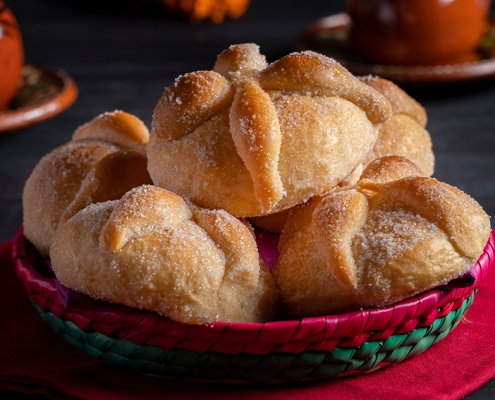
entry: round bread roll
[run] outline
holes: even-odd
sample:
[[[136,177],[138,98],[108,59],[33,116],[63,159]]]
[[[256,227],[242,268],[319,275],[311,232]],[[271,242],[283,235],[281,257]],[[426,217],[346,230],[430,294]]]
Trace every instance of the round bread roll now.
[[[428,176],[432,176],[434,171],[434,157],[430,135],[426,129],[427,117],[426,112],[422,106],[394,83],[384,79],[372,76],[368,76],[360,78],[363,82],[369,85],[379,92],[388,99],[392,107],[393,114],[391,118],[380,125],[378,137],[377,141],[372,150],[363,163],[364,167],[374,160],[387,155],[396,155],[405,157],[415,163]]]
[[[419,176],[403,162],[396,168],[394,158],[376,161],[371,172],[365,169],[363,178],[353,187],[334,189],[313,199],[290,212],[280,245],[281,253],[273,272],[279,291],[283,308],[290,315],[297,318],[346,312],[362,308],[386,306],[452,280],[468,270],[482,252],[490,232],[490,219],[478,203],[460,190],[429,177]]]
[[[352,75],[336,61],[312,52],[293,53],[268,65],[255,44],[233,45],[220,54],[212,71],[197,71],[178,77],[170,87],[166,88],[154,111],[150,140],[147,147],[148,169],[155,184],[186,197],[199,206],[215,209],[224,209],[236,217],[252,217],[276,213],[303,202],[339,182],[351,173],[370,152],[377,138],[378,125],[388,120],[391,115],[391,104],[378,92]]]
[[[54,238],[57,227],[79,210],[91,203],[117,199],[133,187],[151,183],[147,168],[147,161],[144,152],[144,145],[149,134],[145,125],[136,117],[121,111],[103,114],[76,130],[73,140],[55,149],[43,157],[33,170],[26,182],[23,193],[23,216],[24,234],[45,258],[49,256],[49,250]]]
[[[99,299],[157,312],[179,322],[194,324],[218,321],[239,322],[263,322],[273,318],[278,298],[274,281],[268,269],[259,258],[254,235],[244,223],[222,210],[212,211],[187,204],[179,195],[151,185],[144,185],[128,192],[119,200],[93,204],[77,213],[58,230],[50,253],[53,270],[61,283],[74,290]]]

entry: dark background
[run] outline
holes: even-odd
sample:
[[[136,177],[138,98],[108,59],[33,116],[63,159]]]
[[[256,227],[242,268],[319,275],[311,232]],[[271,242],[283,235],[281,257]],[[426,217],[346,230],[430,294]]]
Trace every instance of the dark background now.
[[[168,16],[156,3],[136,0],[7,0],[6,4],[16,16],[23,36],[26,60],[34,61],[63,69],[76,81],[80,94],[74,105],[60,115],[50,120],[26,129],[0,135],[0,242],[11,238],[22,222],[22,209],[21,198],[27,171],[33,168],[42,156],[57,146],[67,142],[76,128],[102,112],[120,109],[139,116],[149,128],[153,110],[165,87],[171,84],[178,75],[201,69],[211,69],[218,54],[231,44],[247,42],[258,43],[270,62],[292,51],[294,41],[310,22],[327,15],[344,11],[344,1],[302,0],[253,0],[246,14],[238,20],[215,24],[208,22],[193,24],[179,18]],[[495,79],[480,82],[423,89],[406,89],[426,108],[429,118],[428,129],[432,137],[436,161],[435,177],[461,189],[476,199],[493,218],[495,210]],[[493,381],[470,397],[480,399],[495,398]]]

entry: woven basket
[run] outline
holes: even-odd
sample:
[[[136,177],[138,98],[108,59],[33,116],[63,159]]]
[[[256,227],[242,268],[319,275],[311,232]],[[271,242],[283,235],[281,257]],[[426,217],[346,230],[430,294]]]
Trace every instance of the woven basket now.
[[[93,300],[94,306],[66,306],[57,288],[57,281],[31,244],[25,238],[21,227],[15,236],[13,252],[17,274],[24,284],[34,307],[50,327],[72,345],[95,357],[121,367],[160,377],[205,381],[268,383],[272,382],[335,378],[361,373],[367,373],[422,353],[435,343],[443,339],[459,322],[473,301],[476,291],[494,260],[495,231],[492,232],[484,252],[472,269],[474,279],[470,281],[456,280],[388,307],[365,310],[338,315],[264,323],[215,323],[207,325],[186,325],[153,313]]]

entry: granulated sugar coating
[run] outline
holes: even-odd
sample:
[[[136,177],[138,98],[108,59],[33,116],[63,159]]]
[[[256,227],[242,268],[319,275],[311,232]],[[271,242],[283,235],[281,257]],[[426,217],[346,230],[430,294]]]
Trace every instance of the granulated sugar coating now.
[[[389,295],[394,295],[398,285],[393,281],[399,277],[403,279],[401,290],[405,287],[412,293],[418,291],[417,287],[423,280],[413,274],[420,272],[427,280],[429,275],[437,276],[444,269],[459,266],[429,264],[410,272],[403,265],[403,259],[411,257],[418,249],[418,244],[435,241],[436,236],[444,236],[436,225],[426,220],[419,215],[414,215],[403,210],[393,211],[373,210],[369,212],[365,225],[356,234],[353,241],[353,253],[355,257],[357,279],[361,281],[369,281],[370,292],[381,292],[387,302]],[[441,259],[442,262],[448,262],[450,259]],[[437,282],[433,282],[434,287]]]
[[[178,77],[174,83],[165,90],[154,111],[150,141],[147,148],[148,168],[154,184],[184,196],[202,207],[225,210],[237,217],[250,217],[273,214],[303,202],[340,182],[356,169],[375,144],[379,125],[391,116],[391,104],[379,93],[353,76],[335,61],[312,52],[293,53],[267,66],[256,45],[245,44],[231,47],[219,55],[213,71],[197,71]]]
[[[147,185],[130,190],[121,200],[93,205],[79,212],[58,230],[51,252],[51,259],[54,272],[61,283],[77,291],[96,298],[156,312],[181,322],[196,324],[218,321],[263,322],[273,318],[277,301],[277,293],[273,279],[267,268],[259,259],[254,237],[245,224],[223,211],[212,211],[193,206],[189,207],[180,196],[155,186]]]
[[[371,166],[373,173],[365,169],[362,179],[355,186],[332,190],[299,207],[290,213],[281,239],[280,256],[273,271],[285,310],[294,317],[326,315],[364,308],[388,305],[452,280],[468,270],[482,252],[490,232],[490,219],[478,203],[462,191],[429,177],[412,175],[419,169],[412,165],[408,168],[401,157],[388,157],[378,160]],[[393,168],[393,163],[401,163],[400,169]],[[371,180],[375,175],[380,181]]]
[[[111,153],[120,150],[115,145],[98,140],[87,139],[80,141],[70,142],[55,149],[43,157],[33,170],[25,185],[23,195],[23,216],[24,234],[44,257],[48,257],[50,248],[61,216],[69,206],[76,196],[84,179],[92,168],[103,158]]]

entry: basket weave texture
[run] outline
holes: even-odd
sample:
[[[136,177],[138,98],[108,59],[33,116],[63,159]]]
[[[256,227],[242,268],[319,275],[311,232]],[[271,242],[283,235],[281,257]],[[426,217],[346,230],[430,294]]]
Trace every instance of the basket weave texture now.
[[[77,308],[65,306],[58,290],[56,280],[40,258],[33,246],[25,238],[21,227],[15,236],[13,254],[17,274],[22,281],[34,306],[48,325],[71,344],[92,356],[122,367],[161,377],[206,381],[267,383],[272,382],[335,378],[358,373],[367,373],[420,354],[447,335],[460,321],[473,301],[480,284],[495,261],[495,230],[491,234],[483,253],[472,270],[476,279],[468,284],[456,280],[390,306],[336,315],[295,320],[260,323],[215,323],[207,325],[190,325],[177,322],[151,312],[125,307],[110,311],[104,302],[95,301],[95,307]]]

